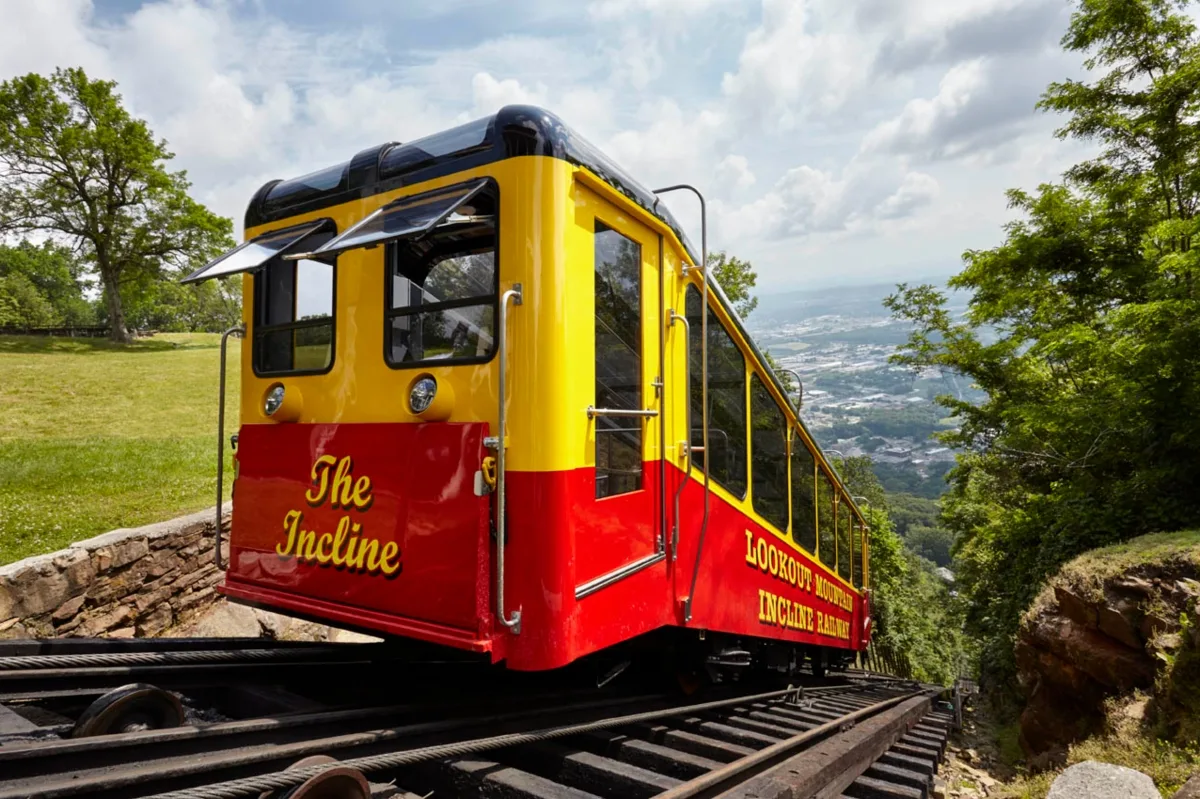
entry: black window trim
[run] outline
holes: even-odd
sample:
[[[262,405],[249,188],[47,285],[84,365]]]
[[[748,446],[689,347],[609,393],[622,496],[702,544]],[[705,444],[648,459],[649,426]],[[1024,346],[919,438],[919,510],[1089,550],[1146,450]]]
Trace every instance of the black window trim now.
[[[638,332],[639,340],[636,348],[639,364],[639,400],[635,408],[644,408],[647,401],[644,376],[645,364],[645,320],[642,311],[645,299],[643,292],[645,255],[643,243],[622,231],[596,214],[593,218],[592,232],[593,240],[593,256],[595,252],[595,240],[600,228],[613,232],[638,246]],[[638,457],[641,468],[637,472],[640,476],[638,489],[594,498],[596,502],[646,492],[646,425],[643,420],[635,420],[639,434],[639,446]],[[593,432],[593,462],[598,461],[598,453],[599,443],[595,436],[601,431],[598,423]],[[632,474],[632,470],[605,469],[610,473],[619,473]],[[593,295],[595,286],[596,264],[593,262]],[[593,337],[593,361],[595,360],[597,348]],[[605,432],[620,432],[621,428],[610,428]],[[595,309],[593,307],[593,334],[596,321]],[[593,402],[595,399],[595,377],[593,377]],[[600,471],[597,466],[594,471]]]
[[[338,263],[335,255],[331,265],[331,312],[328,318],[302,320],[272,325],[260,325],[258,321],[261,305],[260,278],[269,267],[271,260],[280,259],[281,263],[290,263],[294,270],[298,268],[298,261],[283,261],[280,253],[255,270],[248,272],[253,278],[253,304],[250,331],[252,373],[259,378],[293,377],[323,375],[331,371],[336,361],[337,345],[337,309]],[[320,327],[330,325],[330,362],[322,369],[263,371],[259,369],[259,355],[258,342],[263,335],[274,332]],[[314,221],[322,223],[308,235],[324,232],[329,228],[335,237],[337,233],[336,222],[328,217],[291,226],[309,225]],[[293,344],[292,356],[294,363],[295,353]],[[262,235],[279,231],[265,231]]]
[[[493,290],[491,298],[493,332],[491,347],[485,355],[462,358],[436,359],[424,359],[416,361],[396,362],[391,359],[392,322],[395,318],[453,309],[460,307],[484,306],[486,297],[453,299],[419,306],[419,311],[409,307],[393,309],[393,270],[400,246],[409,240],[402,239],[385,242],[384,273],[383,354],[384,362],[389,368],[397,371],[416,368],[428,369],[440,366],[483,364],[492,361],[496,356],[498,339],[500,280],[501,269],[500,234],[501,227],[500,188],[494,177],[484,176],[482,181],[486,184],[475,192],[491,191],[496,197],[495,230],[493,251]],[[455,187],[470,185],[477,178],[397,199],[419,198],[422,194],[447,192]],[[418,239],[435,232],[435,227],[422,233]]]
[[[790,536],[792,520],[791,505],[791,454],[788,444],[788,431],[792,426],[788,415],[768,387],[767,382],[757,369],[752,369],[748,380],[749,398],[747,405],[747,415],[749,428],[747,441],[749,453],[748,459],[749,475],[748,483],[751,490],[750,501],[751,508],[772,529],[781,533],[786,537]],[[759,509],[754,489],[754,415],[753,402],[756,379],[773,403],[783,422],[784,442],[786,457],[785,470],[787,501],[787,521],[782,530]]]
[[[746,488],[738,494],[715,476],[710,474],[711,480],[739,501],[744,501],[748,498],[751,479],[750,465],[751,452],[750,431],[749,382],[747,375],[747,365],[749,360],[736,339],[719,317],[714,314],[709,321],[714,321],[721,327],[741,356],[743,365],[742,386],[744,412],[743,417],[745,444],[746,471],[745,476]],[[686,316],[687,291],[695,291],[703,305],[703,294],[694,282],[689,282],[685,290],[684,311]],[[705,452],[704,468],[700,471],[701,475],[708,473],[710,462]],[[689,475],[692,469],[699,469],[693,458],[689,458]],[[691,373],[697,380],[701,379],[700,370],[693,368]],[[689,383],[688,390],[688,402],[691,403],[691,387]],[[701,327],[697,325],[692,328],[699,336]],[[711,305],[705,311],[712,314],[715,308]]]

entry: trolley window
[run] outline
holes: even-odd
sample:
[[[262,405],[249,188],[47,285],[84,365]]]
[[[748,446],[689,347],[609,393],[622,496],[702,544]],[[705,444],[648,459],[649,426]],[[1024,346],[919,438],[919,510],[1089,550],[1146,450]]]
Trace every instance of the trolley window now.
[[[597,221],[594,240],[595,308],[595,407],[634,410],[642,408],[641,313],[641,248],[638,243]],[[600,498],[641,490],[643,477],[642,445],[643,421],[637,418],[597,416],[595,420],[595,497]]]
[[[832,569],[836,562],[836,549],[834,515],[835,510],[833,486],[829,476],[822,469],[817,475],[818,559],[825,565]]]
[[[854,570],[852,583],[855,587],[861,589],[863,585],[863,576],[865,572],[865,560],[863,556],[865,545],[865,527],[856,517],[853,521],[852,534],[852,547]]]
[[[788,494],[787,419],[759,376],[755,374],[751,379],[751,472],[753,505],[756,511],[780,531],[787,531],[789,515]]]
[[[709,465],[711,476],[733,494],[744,498],[747,488],[747,444],[745,359],[732,338],[710,306],[708,313],[709,452],[697,452],[693,458],[702,466]],[[692,363],[690,393],[693,424],[698,425],[703,417],[701,354],[701,293],[696,287],[688,286],[686,297],[686,314],[690,327],[689,349]],[[692,446],[702,446],[703,432],[699,425],[692,429]]]
[[[332,364],[334,350],[335,258],[309,258],[298,260],[285,260],[277,255],[266,262],[265,267],[254,274],[254,321],[252,351],[254,369],[257,374],[313,374],[328,371]],[[333,228],[326,226],[319,231],[304,237],[296,242],[305,249],[316,248],[333,237]]]
[[[843,497],[838,504],[837,529],[837,572],[844,580],[851,581],[853,559],[851,549],[851,518],[852,514],[849,505],[849,501]]]
[[[390,366],[402,368],[425,364],[477,363],[489,360],[494,354],[494,326],[498,289],[498,194],[494,183],[489,180],[483,190],[471,194],[470,206],[459,202],[453,215],[423,235],[400,239],[388,247],[385,359]]]
[[[806,551],[815,554],[817,549],[817,537],[815,495],[815,460],[805,441],[798,431],[793,431],[791,459],[791,481],[792,533],[794,541]]]

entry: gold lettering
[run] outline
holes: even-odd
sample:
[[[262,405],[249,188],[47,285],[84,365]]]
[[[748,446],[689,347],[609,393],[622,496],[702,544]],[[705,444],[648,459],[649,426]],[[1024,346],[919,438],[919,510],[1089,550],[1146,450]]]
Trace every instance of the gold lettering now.
[[[332,563],[337,567],[343,566],[346,561],[345,557],[340,554],[340,549],[345,542],[350,529],[351,523],[348,516],[344,516],[340,520],[334,536],[331,558]]]
[[[746,551],[746,562],[753,567],[757,567],[757,562],[755,558],[753,535],[751,531],[745,530],[747,550]]]
[[[306,530],[301,530],[298,536],[295,550],[297,557],[304,559],[302,560],[313,561],[316,557],[316,548],[317,536],[314,531]]]
[[[323,564],[329,563],[332,557],[332,553],[333,535],[327,532],[321,534],[319,537],[316,550],[316,559],[318,563]],[[329,545],[330,551],[328,554],[325,550],[325,545]]]
[[[341,458],[337,465],[336,473],[333,479],[330,491],[330,503],[332,507],[349,508],[353,505],[352,474],[353,463],[349,455]]]
[[[764,539],[760,538],[757,543],[757,556],[759,568],[765,573],[768,569],[768,547],[767,543]]]
[[[311,506],[316,507],[322,504],[326,497],[328,489],[328,476],[329,468],[337,461],[333,455],[326,454],[317,458],[313,465],[311,472],[311,482],[316,488],[316,494],[311,488],[306,492],[305,499]]]
[[[297,532],[297,526],[302,517],[302,512],[295,510],[291,510],[285,516],[283,525],[287,533],[286,541],[282,544],[277,544],[276,549],[278,555],[282,557],[288,556],[296,542]]]
[[[364,512],[369,509],[373,501],[373,496],[371,493],[371,482],[368,476],[364,475],[359,477],[355,483],[353,494],[353,504],[356,509]]]
[[[360,570],[372,571],[376,570],[379,546],[379,542],[374,539],[360,539],[359,548],[354,567]]]
[[[384,544],[380,558],[379,565],[380,570],[384,575],[389,576],[393,574],[398,570],[400,565],[398,559],[393,563],[393,559],[396,558],[399,552],[399,545],[394,541],[389,541]]]

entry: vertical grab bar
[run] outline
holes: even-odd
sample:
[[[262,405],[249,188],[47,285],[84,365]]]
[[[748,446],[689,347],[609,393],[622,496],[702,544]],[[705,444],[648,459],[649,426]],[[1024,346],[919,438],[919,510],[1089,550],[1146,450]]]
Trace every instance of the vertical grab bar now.
[[[226,330],[221,337],[220,346],[218,432],[218,449],[214,544],[214,562],[219,570],[224,570],[227,565],[222,561],[221,548],[223,490],[224,452],[224,430],[226,387],[226,358],[228,338],[232,335],[242,336],[245,332],[244,326],[238,325]]]
[[[699,200],[701,211],[701,265],[682,268],[685,276],[690,269],[698,269],[703,279],[703,293],[701,314],[702,390],[702,450],[705,454],[704,467],[704,482],[705,488],[704,515],[698,539],[696,558],[688,595],[684,605],[684,623],[691,620],[693,603],[700,565],[700,561],[709,520],[711,500],[709,445],[708,370],[708,320],[709,272],[707,264],[707,226],[705,198],[699,190],[689,184],[678,184],[654,190],[656,197],[654,205],[656,210],[659,195],[670,191],[681,190],[691,191]],[[688,434],[690,445],[691,435],[690,428]]]
[[[521,610],[515,610],[511,618],[506,615],[504,604],[506,529],[506,450],[507,446],[506,413],[507,330],[508,303],[511,298],[515,305],[522,305],[522,286],[518,283],[511,289],[504,292],[500,299],[500,310],[497,340],[499,352],[499,405],[497,421],[498,434],[494,443],[497,454],[496,495],[497,518],[496,523],[497,539],[495,589],[496,593],[496,614],[500,622],[516,634],[520,634]]]
[[[679,533],[679,520],[681,496],[689,475],[692,462],[691,448],[691,439],[693,422],[690,392],[690,324],[685,315],[680,315],[672,308],[670,312],[670,327],[679,321],[683,324],[685,332],[685,390],[687,438],[683,443],[683,454],[687,459],[687,463],[684,473],[684,477],[680,482],[674,497],[673,527],[671,542],[671,561],[677,560]]]

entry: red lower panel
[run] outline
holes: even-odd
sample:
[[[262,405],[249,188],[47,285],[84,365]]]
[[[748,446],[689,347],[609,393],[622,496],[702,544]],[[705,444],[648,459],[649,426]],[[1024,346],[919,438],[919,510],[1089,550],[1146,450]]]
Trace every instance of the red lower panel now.
[[[392,635],[408,636],[492,654],[516,670],[550,669],[668,624],[825,647],[861,648],[866,641],[868,618],[861,598],[802,552],[713,493],[703,549],[698,546],[705,500],[702,483],[686,479],[681,504],[678,553],[576,600],[579,586],[658,551],[658,534],[664,528],[669,542],[674,519],[659,520],[660,473],[656,463],[647,463],[640,493],[596,500],[593,470],[509,473],[505,612],[521,612],[520,634],[493,624],[494,545],[488,531],[489,497],[474,496],[474,475],[483,459],[484,424],[252,425],[241,430],[230,569],[223,589],[230,597]],[[684,474],[669,466],[665,488],[667,513]],[[685,623],[682,602],[692,594],[692,618]],[[691,579],[699,556],[694,593]]]
[[[240,432],[227,593],[250,598],[251,589],[273,592],[279,604],[297,609],[338,607],[456,628],[472,639],[485,635],[489,546],[487,500],[474,494],[474,474],[482,460],[485,424],[247,425]]]

